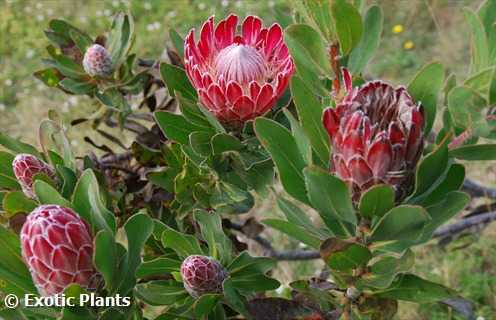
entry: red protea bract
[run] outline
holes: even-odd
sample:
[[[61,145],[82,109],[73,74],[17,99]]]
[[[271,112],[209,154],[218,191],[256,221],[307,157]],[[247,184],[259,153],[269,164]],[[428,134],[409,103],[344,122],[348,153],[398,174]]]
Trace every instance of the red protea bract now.
[[[102,77],[109,76],[112,72],[112,61],[110,56],[107,50],[102,46],[98,44],[94,44],[86,50],[83,60],[83,67],[86,73],[93,77],[97,76]]]
[[[28,217],[22,228],[20,237],[23,257],[28,266],[34,282],[41,296],[51,296],[62,292],[70,283],[75,283],[88,290],[96,289],[100,278],[93,265],[92,258],[94,249],[90,229],[87,223],[80,218],[73,210],[56,205],[40,205]]]
[[[54,169],[43,161],[32,155],[28,154],[18,154],[14,159],[12,163],[13,170],[16,177],[21,186],[24,193],[27,197],[31,198],[35,198],[33,187],[33,179],[36,174],[42,173],[55,180],[56,176]]]
[[[186,71],[191,82],[197,91],[201,103],[207,108],[222,122],[234,126],[239,126],[248,120],[264,114],[272,108],[287,86],[294,69],[294,64],[283,39],[283,31],[277,23],[268,28],[263,28],[261,19],[254,16],[248,16],[242,24],[240,35],[236,31],[239,17],[231,14],[227,19],[220,21],[215,28],[213,17],[206,21],[201,29],[199,42],[195,43],[194,29],[189,32],[185,39],[184,51]]]
[[[222,293],[222,283],[227,276],[227,272],[221,264],[213,258],[199,255],[193,255],[186,258],[181,265],[181,271],[184,287],[192,296],[197,298],[206,293]]]
[[[404,87],[395,88],[388,84],[381,81],[374,81],[368,82],[358,88],[352,88],[351,77],[348,72],[344,69],[344,78],[347,95],[338,102],[335,109],[329,108],[324,111],[323,122],[331,140],[332,148],[331,171],[348,183],[352,190],[354,201],[358,200],[362,192],[376,184],[389,184],[395,189],[397,201],[401,200],[410,192],[413,185],[414,170],[423,150],[423,130],[424,118],[422,105],[414,103],[412,98]]]

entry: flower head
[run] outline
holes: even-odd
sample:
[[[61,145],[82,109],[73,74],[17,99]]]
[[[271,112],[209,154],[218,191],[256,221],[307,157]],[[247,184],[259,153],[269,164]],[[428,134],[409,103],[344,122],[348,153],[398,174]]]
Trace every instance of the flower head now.
[[[25,195],[30,198],[35,198],[33,187],[33,180],[35,175],[42,173],[53,179],[56,176],[53,168],[41,160],[34,156],[29,154],[18,154],[14,159],[12,163],[13,170],[16,177]]]
[[[112,72],[112,60],[107,50],[102,46],[98,44],[94,44],[86,50],[84,55],[83,62],[83,67],[86,73],[93,77],[98,76],[102,77],[105,76],[109,76]]]
[[[358,88],[352,88],[351,77],[348,72],[344,69],[344,77],[347,94],[337,105],[335,109],[327,108],[323,115],[323,122],[331,140],[333,151],[331,162],[331,171],[349,184],[352,189],[354,201],[358,200],[362,192],[376,184],[389,184],[395,189],[397,200],[401,199],[408,194],[412,187],[414,170],[423,150],[423,130],[424,120],[423,109],[420,104],[416,104],[404,87],[395,88],[388,84],[381,81],[374,81],[368,82]]]
[[[50,296],[60,293],[71,283],[76,283],[87,289],[96,289],[99,277],[92,263],[93,249],[93,243],[89,226],[71,209],[55,205],[43,205],[36,208],[28,217],[21,230],[21,243],[22,255],[29,268],[34,282],[41,296]]]
[[[189,78],[198,93],[201,103],[213,113],[222,122],[238,125],[263,114],[270,110],[283,93],[294,70],[294,64],[283,39],[283,33],[281,28],[277,23],[268,28],[263,28],[261,19],[254,16],[249,16],[243,21],[240,35],[236,31],[239,17],[231,14],[227,19],[220,21],[215,27],[213,16],[205,22],[200,33],[199,42],[195,42],[194,28],[185,39],[185,67]]]
[[[223,266],[217,261],[210,257],[197,255],[193,255],[186,258],[181,265],[181,273],[185,289],[194,297],[199,297],[204,294],[209,293],[218,293],[222,292],[222,283],[227,276],[227,273]]]

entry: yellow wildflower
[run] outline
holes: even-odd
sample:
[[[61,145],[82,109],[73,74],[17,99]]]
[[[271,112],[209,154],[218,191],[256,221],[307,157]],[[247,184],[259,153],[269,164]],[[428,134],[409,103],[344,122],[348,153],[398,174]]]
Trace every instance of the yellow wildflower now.
[[[401,24],[397,24],[393,26],[392,31],[394,34],[398,34],[403,32],[404,29],[402,25]]]
[[[404,49],[408,50],[413,49],[415,45],[414,45],[413,41],[406,41],[403,46],[404,48]]]

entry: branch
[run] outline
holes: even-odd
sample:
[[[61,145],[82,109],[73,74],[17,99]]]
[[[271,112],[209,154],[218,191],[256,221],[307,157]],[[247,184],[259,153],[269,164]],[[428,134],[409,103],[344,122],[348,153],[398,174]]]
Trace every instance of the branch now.
[[[281,251],[274,249],[269,240],[259,235],[252,237],[247,237],[255,241],[264,249],[267,256],[282,261],[311,260],[321,258],[320,252],[315,250],[287,250]],[[496,211],[489,212],[465,218],[450,225],[440,227],[433,233],[433,238],[441,238],[455,235],[465,230],[477,225],[486,224],[496,220]],[[229,228],[240,232],[246,235],[242,225],[231,222],[226,226]]]
[[[492,188],[483,186],[469,179],[465,179],[462,189],[468,193],[473,197],[481,197],[496,198],[496,188]]]
[[[466,218],[452,224],[446,226],[440,227],[434,232],[433,236],[434,238],[452,236],[457,234],[469,228],[482,224],[486,224],[492,221],[496,220],[496,211],[492,211],[486,213],[480,214]]]

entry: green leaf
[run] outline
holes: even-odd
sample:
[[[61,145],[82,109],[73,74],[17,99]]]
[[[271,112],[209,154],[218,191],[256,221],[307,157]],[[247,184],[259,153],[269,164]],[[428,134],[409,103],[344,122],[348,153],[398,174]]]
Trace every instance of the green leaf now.
[[[54,60],[42,60],[48,66],[54,67],[61,73],[65,76],[70,78],[81,79],[87,77],[87,76],[82,66],[67,56],[64,55],[61,51],[50,45],[47,47],[47,51]]]
[[[127,113],[131,113],[131,106],[127,100],[120,91],[115,88],[111,88],[102,92],[97,90],[95,93],[95,97],[104,105],[115,111]]]
[[[76,185],[72,198],[73,207],[77,213],[91,225],[94,233],[103,229],[115,234],[116,224],[114,216],[112,212],[106,208],[103,202],[99,184],[94,173],[91,169],[86,169],[82,174]]]
[[[236,151],[242,149],[243,147],[242,143],[234,136],[229,134],[223,133],[218,133],[212,137],[211,144],[212,149],[214,154],[218,155],[228,151]]]
[[[463,9],[465,18],[470,28],[472,40],[471,44],[472,50],[472,61],[471,68],[473,72],[477,72],[488,66],[489,62],[489,50],[486,33],[485,33],[483,24],[475,12],[467,7]]]
[[[444,82],[444,67],[439,63],[435,62],[424,66],[415,76],[408,86],[408,91],[417,103],[421,103],[424,109],[425,117],[424,135],[427,136],[430,132],[436,116],[438,96]]]
[[[26,197],[22,191],[12,191],[7,193],[6,193],[2,201],[2,207],[4,211],[6,211],[8,217],[20,212],[29,213],[37,207],[36,202]]]
[[[119,292],[126,296],[136,285],[136,270],[142,261],[141,254],[146,242],[151,235],[154,229],[154,225],[152,220],[146,212],[140,211],[129,218],[123,227],[127,238],[127,253],[125,257],[126,264],[124,269],[122,272],[122,281],[119,287]]]
[[[231,277],[244,277],[256,274],[264,274],[275,268],[276,262],[274,259],[265,257],[252,257],[247,251],[243,251],[235,258],[227,268]]]
[[[307,164],[312,164],[312,151],[310,143],[307,137],[300,124],[288,109],[282,109],[291,126],[291,131],[294,137],[299,150],[304,159]]]
[[[105,289],[111,292],[118,287],[118,280],[122,275],[119,271],[119,265],[121,257],[118,251],[118,246],[112,233],[106,230],[100,230],[96,235],[94,241],[95,245],[94,258],[94,263],[97,269],[102,275],[105,281]]]
[[[115,17],[112,23],[111,30],[109,36],[107,40],[107,47],[111,57],[114,70],[118,70],[120,66],[124,61],[134,41],[134,24],[132,16],[124,13],[120,12]]]
[[[185,57],[184,56],[184,41],[183,39],[175,29],[170,29],[169,33],[169,37],[171,40],[174,46],[174,47],[181,58]]]
[[[62,77],[58,72],[56,68],[52,67],[48,68],[47,68],[40,70],[39,70],[33,73],[33,76],[40,80],[46,85],[49,87],[56,87],[59,83],[62,78]]]
[[[326,263],[331,269],[339,271],[347,271],[361,266],[365,266],[370,259],[372,259],[372,254],[368,248],[362,244],[341,240],[337,238],[330,238],[323,242],[320,248],[320,252],[322,257]]]
[[[383,13],[381,7],[374,5],[368,9],[364,19],[364,24],[363,28],[366,32],[363,33],[360,41],[350,54],[348,61],[348,68],[351,74],[358,74],[362,72],[370,59],[372,58],[379,45],[383,28]]]
[[[370,218],[377,217],[381,217],[387,212],[394,207],[395,201],[395,195],[394,191],[391,186],[387,185],[375,185],[362,194],[359,204],[359,210],[360,214],[364,217]]]
[[[206,316],[214,309],[216,305],[222,297],[222,295],[220,294],[205,294],[195,301],[194,308],[194,312],[197,319],[201,319],[201,318]]]
[[[265,118],[257,118],[255,121],[255,131],[261,143],[270,154],[277,168],[282,185],[287,192],[295,198],[305,203],[309,203],[306,193],[304,178],[302,171],[306,164],[291,133],[284,127],[276,122]]]
[[[354,47],[358,44],[362,36],[363,26],[361,16],[357,9],[351,4],[343,0],[337,0],[332,5],[332,14],[334,18],[336,31],[341,49],[344,55],[349,54]]]
[[[224,263],[229,263],[232,258],[232,250],[233,250],[231,241],[224,233],[221,218],[219,214],[215,212],[207,212],[203,210],[197,210],[194,214],[194,218],[199,224],[203,239],[208,243],[210,256]]]
[[[69,31],[69,34],[71,38],[74,42],[80,51],[81,53],[85,53],[87,48],[91,46],[93,44],[93,40],[87,35],[79,30],[75,28],[71,28]]]
[[[66,199],[52,186],[48,183],[42,180],[38,179],[33,183],[34,190],[37,197],[41,204],[51,204],[58,205],[69,208],[73,208],[71,202]]]
[[[409,301],[419,303],[430,303],[456,296],[456,293],[450,289],[436,283],[428,281],[411,274],[405,274],[398,277],[389,288],[373,294],[378,297]]]
[[[19,190],[22,188],[21,187],[17,180],[9,176],[2,174],[0,174],[0,190]]]
[[[197,95],[195,90],[191,84],[185,72],[185,70],[170,64],[164,62],[160,64],[160,72],[162,79],[166,84],[170,95],[175,97],[175,92],[179,92],[182,96],[193,101],[197,101]]]
[[[245,298],[241,295],[238,292],[235,288],[231,278],[227,278],[223,283],[224,297],[227,303],[231,308],[239,313],[248,319],[252,319],[249,314],[245,307],[247,302]]]
[[[247,276],[239,277],[233,277],[229,280],[232,282],[233,287],[242,293],[246,293],[263,292],[267,291],[274,290],[280,287],[280,282],[276,280],[266,276],[262,274],[255,274]]]
[[[189,136],[192,132],[197,131],[204,131],[202,127],[197,126],[186,120],[184,116],[176,114],[171,112],[164,111],[160,111],[154,113],[156,121],[166,137],[179,143],[185,145],[189,144]]]
[[[492,76],[489,86],[488,101],[490,106],[491,105],[496,105],[496,69],[495,69]],[[496,30],[495,32],[495,38],[496,36]],[[496,49],[496,44],[495,47]]]
[[[59,82],[59,85],[64,89],[75,94],[90,94],[94,92],[94,91],[97,87],[92,83],[84,82],[85,81],[80,81],[69,78],[65,78]]]
[[[233,184],[221,181],[215,185],[214,192],[210,198],[210,206],[218,212],[220,213],[233,214],[238,214],[247,212],[253,207],[254,203],[254,199],[250,192]]]
[[[307,233],[305,229],[286,221],[277,219],[264,219],[262,223],[282,232],[289,235],[294,238],[311,247],[316,248],[320,248],[320,239],[317,238]]]
[[[432,235],[436,229],[448,221],[465,208],[465,207],[470,201],[470,197],[466,193],[458,191],[454,191],[447,193],[442,201],[433,206],[427,207],[427,211],[430,215],[431,219],[426,225],[423,231],[422,238],[418,239],[417,243],[425,242],[431,239]]]
[[[25,153],[33,155],[41,159],[43,159],[43,158],[39,152],[32,146],[10,137],[5,134],[0,132],[0,145],[4,146],[7,149],[13,152],[14,154]]]
[[[334,27],[331,15],[330,8],[330,1],[322,1],[307,0],[303,1],[290,1],[290,7],[294,7],[296,12],[300,14],[308,24],[320,30],[320,31],[326,40],[331,41],[334,33]],[[286,18],[289,20],[288,25],[292,22],[290,18]],[[281,14],[275,17],[279,18]]]
[[[442,182],[438,184],[436,188],[429,194],[429,196],[419,202],[422,206],[427,207],[442,201],[449,192],[459,190],[463,184],[465,177],[465,168],[462,164],[453,163],[448,170]]]
[[[135,291],[138,298],[153,306],[168,305],[172,305],[180,302],[189,297],[189,295],[184,288],[182,283],[178,282],[174,280],[167,280],[163,281],[152,281],[142,284],[138,284]]]
[[[305,212],[299,207],[288,200],[282,197],[278,197],[277,202],[278,206],[285,216],[289,223],[296,225],[301,227],[314,236],[320,239],[325,239],[329,237],[330,233],[324,231],[319,229],[313,225],[313,223]]]
[[[169,248],[173,250],[177,253],[179,257],[183,258],[183,259],[191,255],[203,255],[205,254],[200,245],[196,237],[189,235],[181,233],[171,228],[167,228],[162,234],[161,240],[164,247]]]
[[[462,160],[468,160],[472,161],[477,160],[496,160],[496,144],[480,144],[476,145],[470,145],[458,147],[450,150],[449,152],[449,156]]]
[[[177,272],[180,270],[181,262],[177,260],[168,258],[156,258],[156,259],[144,262],[137,268],[136,273],[136,278],[143,278],[151,276],[169,274],[173,272]]]
[[[421,235],[424,227],[431,219],[425,209],[419,206],[406,205],[402,205],[392,209],[381,218],[373,229],[371,237],[370,236],[371,241],[405,240],[417,240]]]
[[[207,157],[212,154],[211,141],[212,136],[210,133],[197,131],[192,133],[191,133],[189,137],[189,141],[190,145],[194,152],[200,156]]]
[[[448,164],[448,150],[446,145],[441,145],[431,153],[422,159],[417,168],[416,175],[415,190],[413,194],[409,197],[408,202],[414,203],[419,197],[427,195],[442,181],[442,175],[446,172]]]
[[[72,194],[74,190],[75,186],[77,182],[77,177],[75,172],[69,168],[61,165],[56,165],[56,169],[59,175],[62,179],[62,184],[61,193],[64,197],[68,199]]]
[[[307,167],[304,171],[308,193],[312,206],[315,207],[326,224],[328,228],[339,235],[343,235],[343,231],[348,235],[352,233],[354,229],[348,224],[355,225],[357,221],[348,188],[345,183],[338,178],[326,171],[317,167]],[[337,221],[342,230],[338,229]]]
[[[1,225],[0,227],[0,246],[3,250],[0,250],[0,278],[4,285],[1,291],[5,294],[15,294],[19,297],[23,296],[26,293],[38,293],[31,279],[31,275],[27,268],[21,255],[21,247],[19,239],[17,235],[9,231]]]
[[[369,272],[362,276],[357,285],[360,287],[362,286],[383,289],[389,287],[398,273],[403,273],[409,271],[413,266],[415,261],[415,257],[412,250],[406,250],[402,256],[398,257],[391,255],[381,257],[369,267]]]
[[[202,128],[201,132],[202,131],[208,132],[213,134],[215,131],[214,127],[208,119],[204,112],[202,111],[203,107],[200,106],[197,102],[184,97],[181,93],[176,93],[176,99],[179,105],[180,112],[184,116],[186,120],[190,122],[199,128]]]
[[[489,136],[491,128],[488,125],[483,112],[487,105],[486,99],[473,89],[465,86],[454,87],[449,93],[447,98],[448,104],[448,109],[452,120],[457,129],[464,130],[469,130],[472,136]]]
[[[328,77],[332,76],[332,71],[328,57],[325,43],[318,32],[308,25],[302,24],[295,24],[288,27],[284,32],[285,42],[295,63],[298,73],[313,91],[323,95],[327,95],[327,90],[324,86],[319,76]]]
[[[495,68],[492,66],[481,71],[471,76],[464,81],[464,85],[478,92],[483,96],[487,95],[489,90],[491,79],[493,75]]]
[[[291,81],[291,91],[298,114],[299,119],[302,127],[307,136],[310,141],[312,148],[318,155],[322,163],[328,163],[330,154],[329,139],[328,135],[323,126],[322,119],[323,106],[315,96],[308,88],[301,78],[294,76]]]

